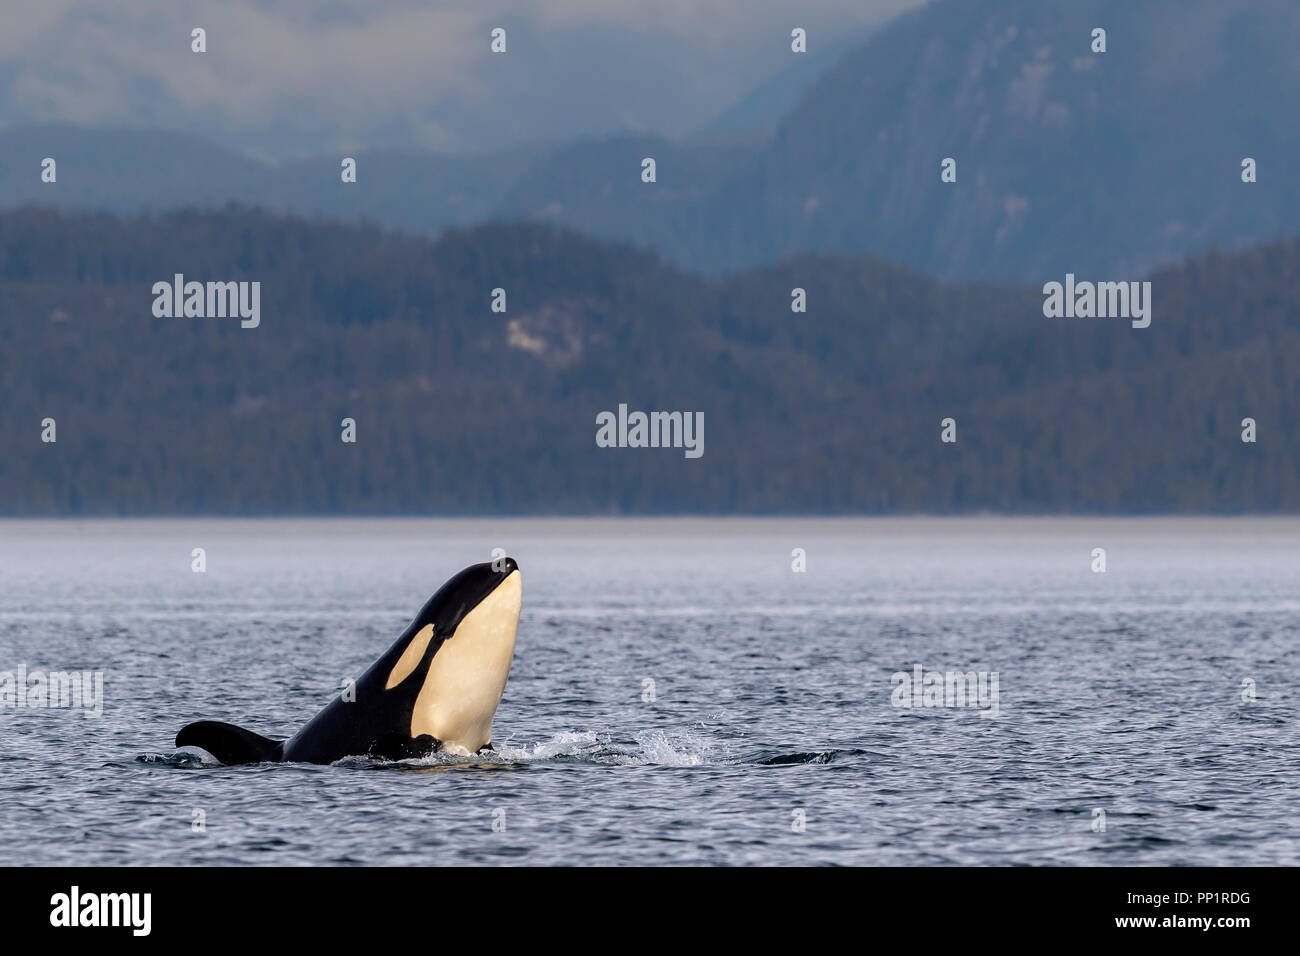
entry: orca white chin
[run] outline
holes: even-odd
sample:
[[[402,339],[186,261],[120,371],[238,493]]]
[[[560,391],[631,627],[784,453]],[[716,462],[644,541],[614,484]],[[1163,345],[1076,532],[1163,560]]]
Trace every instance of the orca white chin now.
[[[516,568],[486,597],[464,616],[451,636],[444,640],[430,664],[412,712],[410,734],[413,739],[426,734],[441,742],[441,750],[460,755],[471,755],[491,743],[493,719],[506,685],[512,660],[522,599],[521,574]]]

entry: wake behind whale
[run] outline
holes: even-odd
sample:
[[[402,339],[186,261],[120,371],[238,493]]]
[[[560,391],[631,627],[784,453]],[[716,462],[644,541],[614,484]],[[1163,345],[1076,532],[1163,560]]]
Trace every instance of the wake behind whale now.
[[[419,758],[439,751],[464,755],[491,749],[492,721],[506,684],[512,659],[522,595],[520,570],[512,558],[474,565],[456,574],[433,595],[389,649],[356,682],[354,692],[338,696],[288,740],[271,739],[230,723],[205,720],[188,724],[176,736],[176,745],[202,748],[226,765],[266,762],[332,763],[345,757],[364,756],[393,760]]]

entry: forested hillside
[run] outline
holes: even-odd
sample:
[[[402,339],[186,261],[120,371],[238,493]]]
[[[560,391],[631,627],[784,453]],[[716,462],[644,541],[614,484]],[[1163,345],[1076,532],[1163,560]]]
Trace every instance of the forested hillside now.
[[[438,241],[235,208],[132,219],[27,209],[0,215],[0,505],[7,515],[383,513],[948,512],[988,509],[1019,512],[1278,511],[1300,508],[1300,245],[1287,240],[1233,255],[1211,254],[1154,274],[1152,326],[1135,330],[1123,319],[1045,319],[1039,289],[941,282],[870,258],[800,256],[766,269],[710,279],[684,273],[643,252],[536,225],[490,225],[451,232]],[[595,417],[622,403],[633,409],[704,412],[704,456],[688,460],[681,449],[597,448]],[[152,285],[181,272],[189,280],[261,282],[261,326],[245,330],[235,318],[154,318]],[[1239,440],[1244,416],[1258,420],[1258,443]],[[940,420],[957,419],[957,443],[940,442]],[[794,287],[807,290],[807,314],[790,311]],[[357,421],[356,444],[339,440],[344,417]],[[494,288],[506,289],[507,312],[490,311]],[[46,417],[57,423],[57,442],[41,442]]]

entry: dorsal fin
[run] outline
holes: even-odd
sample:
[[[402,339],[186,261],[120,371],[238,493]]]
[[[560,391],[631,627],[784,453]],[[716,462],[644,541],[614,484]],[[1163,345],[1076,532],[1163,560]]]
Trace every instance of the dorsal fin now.
[[[264,762],[277,762],[281,760],[283,741],[275,741],[231,724],[214,721],[199,721],[186,725],[176,736],[176,747],[193,746],[207,751],[224,764],[231,765]]]

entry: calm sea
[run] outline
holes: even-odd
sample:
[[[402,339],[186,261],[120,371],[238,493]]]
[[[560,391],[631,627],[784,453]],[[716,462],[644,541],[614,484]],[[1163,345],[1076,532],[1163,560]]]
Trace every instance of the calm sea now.
[[[1300,519],[1085,520],[976,518],[851,520],[389,520],[0,522],[0,672],[102,672],[102,714],[67,708],[0,708],[0,862],[7,864],[1299,864]],[[354,759],[335,766],[268,765],[227,768],[172,746],[176,729],[196,718],[226,719],[274,737],[292,733],[383,651],[426,598],[459,567],[489,559],[497,547],[519,559],[525,593],[514,667],[495,722],[496,755],[387,765]],[[205,549],[206,572],[193,573],[194,549]]]

